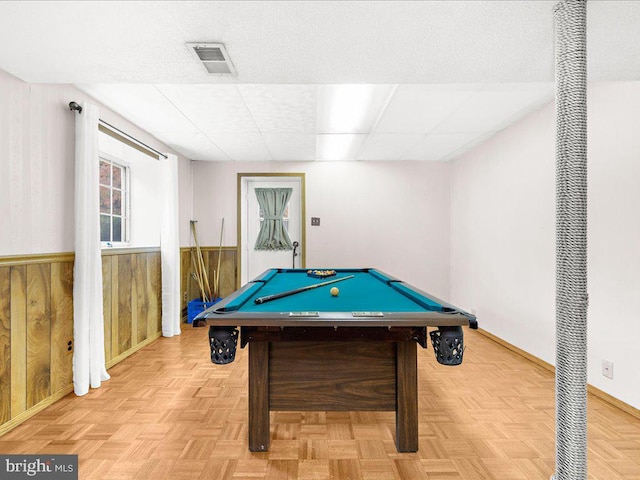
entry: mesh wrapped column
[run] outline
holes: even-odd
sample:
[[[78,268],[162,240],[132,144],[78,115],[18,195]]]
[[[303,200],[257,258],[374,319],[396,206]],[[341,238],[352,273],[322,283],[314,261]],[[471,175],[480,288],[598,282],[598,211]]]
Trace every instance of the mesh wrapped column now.
[[[556,480],[587,480],[587,446],[586,423],[587,395],[586,390],[587,376],[587,157],[586,52],[586,0],[563,0],[554,7],[556,39],[556,198],[556,380]]]

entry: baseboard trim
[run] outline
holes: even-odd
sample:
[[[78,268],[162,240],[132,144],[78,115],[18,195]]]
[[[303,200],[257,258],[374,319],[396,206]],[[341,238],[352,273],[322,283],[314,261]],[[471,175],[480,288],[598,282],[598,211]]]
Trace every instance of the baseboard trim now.
[[[590,393],[607,403],[635,417],[636,418],[640,419],[640,410],[622,401],[599,389],[589,384],[587,387],[589,393]]]
[[[513,352],[523,357],[546,370],[555,374],[555,367],[551,364],[515,346],[495,335],[482,329],[478,329],[477,332]],[[639,419],[640,419],[640,410],[589,384],[587,387],[587,392],[597,397],[607,403]]]
[[[106,368],[108,369],[114,366],[138,351],[146,346],[150,344],[161,336],[162,336],[162,332],[156,332],[155,334],[134,346],[130,349],[106,362]]]
[[[43,410],[64,397],[73,391],[73,385],[71,384],[41,401],[37,404],[21,413],[4,424],[0,425],[0,437],[17,427],[25,421],[39,413]]]

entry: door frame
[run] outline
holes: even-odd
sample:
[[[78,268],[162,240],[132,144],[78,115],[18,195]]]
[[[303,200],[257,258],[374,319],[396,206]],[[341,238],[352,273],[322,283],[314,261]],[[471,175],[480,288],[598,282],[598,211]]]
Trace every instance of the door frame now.
[[[242,200],[243,182],[248,182],[250,177],[273,178],[298,178],[300,181],[300,194],[301,206],[300,210],[301,232],[301,244],[299,248],[300,264],[302,268],[306,268],[306,202],[305,173],[277,173],[273,172],[269,173],[237,173],[237,248],[236,290],[241,287],[242,264],[243,259],[242,254],[243,237],[242,234],[243,227],[242,214],[243,205]]]

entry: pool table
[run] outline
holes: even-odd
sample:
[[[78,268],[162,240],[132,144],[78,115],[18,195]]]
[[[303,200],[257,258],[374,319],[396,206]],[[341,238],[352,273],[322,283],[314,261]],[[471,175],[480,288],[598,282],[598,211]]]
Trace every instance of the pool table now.
[[[240,341],[242,349],[249,343],[249,450],[259,452],[268,450],[270,437],[270,411],[350,411],[363,410],[396,412],[396,445],[398,452],[416,452],[418,445],[417,345],[427,346],[427,327],[457,330],[462,345],[462,326],[477,328],[476,317],[376,269],[335,269],[335,275],[327,278],[314,278],[304,269],[270,269],[200,315],[195,320],[204,321],[210,326],[210,338],[214,329],[241,326]],[[351,278],[263,303],[256,303],[257,298],[345,277]],[[330,294],[332,286],[340,289],[337,297]],[[463,347],[458,353],[461,362]]]

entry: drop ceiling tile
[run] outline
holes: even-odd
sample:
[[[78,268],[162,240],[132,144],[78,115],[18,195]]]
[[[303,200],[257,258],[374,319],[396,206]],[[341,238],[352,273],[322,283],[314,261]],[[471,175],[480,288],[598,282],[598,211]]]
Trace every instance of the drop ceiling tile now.
[[[162,141],[175,150],[188,158],[192,160],[219,161],[226,161],[231,159],[205,135],[201,133],[164,133],[162,137],[158,139]]]
[[[100,84],[98,85],[80,85],[79,88],[83,91],[144,130],[151,132],[161,132],[168,131],[185,133],[189,132],[195,133],[199,130],[152,85],[142,84],[120,84],[116,85]]]
[[[221,132],[242,132],[257,133],[258,129],[236,85],[214,84],[181,84],[177,85],[156,85],[157,89],[180,111],[191,120],[196,127],[205,134],[209,134]]]
[[[358,160],[386,160],[390,161],[402,159],[404,154],[408,151],[424,136],[420,134],[396,134],[376,133],[370,135],[364,147],[358,156]]]
[[[249,110],[259,129],[263,133],[315,133],[317,117],[317,86],[313,85],[238,85],[239,90]]]
[[[264,133],[263,138],[274,161],[312,161],[316,159],[316,135],[312,134],[284,134]]]
[[[481,87],[474,85],[400,85],[391,98],[380,120],[375,129],[375,133],[428,133],[440,124],[457,109]]]
[[[472,133],[464,133],[460,134],[429,134],[424,137],[410,150],[405,155],[403,160],[432,161],[443,160],[463,147],[476,139],[480,135]]]
[[[371,133],[396,88],[396,85],[350,84],[343,85],[322,85],[318,87],[318,119],[317,132],[321,134],[326,133]]]
[[[326,161],[340,161],[357,160],[358,155],[369,135],[367,134],[317,134],[316,159]]]
[[[551,100],[553,96],[553,83],[534,83],[532,84],[509,84],[488,86],[472,95],[450,116],[435,129],[434,133],[489,132],[501,129]]]
[[[266,146],[261,134],[257,133],[232,134],[230,133],[219,133],[212,135],[207,135],[213,142],[233,160],[238,161],[268,161],[272,160],[270,153]]]

